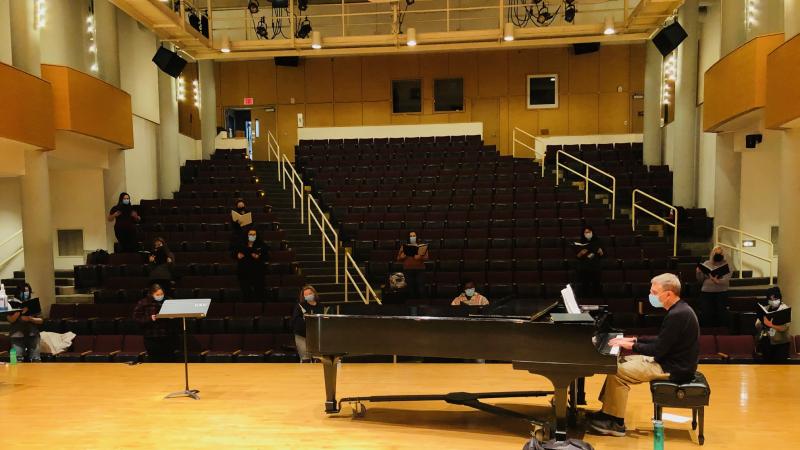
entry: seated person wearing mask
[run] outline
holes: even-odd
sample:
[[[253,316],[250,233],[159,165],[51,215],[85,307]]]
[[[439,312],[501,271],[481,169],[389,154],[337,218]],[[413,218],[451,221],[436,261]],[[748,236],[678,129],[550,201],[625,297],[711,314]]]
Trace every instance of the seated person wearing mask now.
[[[756,319],[755,325],[758,350],[764,363],[785,363],[789,356],[790,344],[791,337],[789,331],[790,323],[779,325],[774,324],[768,317],[764,317],[763,324],[760,319]],[[788,308],[788,305],[782,302],[782,294],[778,286],[770,288],[767,292],[768,302],[767,311],[776,311]]]
[[[324,308],[319,301],[319,296],[314,287],[307,285],[301,288],[299,298],[293,309],[291,322],[296,346],[301,362],[311,362],[312,360],[307,350],[306,343],[306,327],[304,314],[324,314]]]
[[[13,314],[9,314],[6,318],[9,323],[9,329],[8,333],[12,347],[16,352],[18,360],[28,362],[41,362],[40,349],[40,332],[38,327],[43,324],[43,320],[40,314],[28,312],[27,307],[22,307],[22,310]],[[23,303],[34,299],[30,284],[25,283],[21,286],[20,293],[20,299]],[[12,303],[14,307],[18,306]]]
[[[489,304],[488,298],[476,292],[476,284],[472,281],[468,281],[464,283],[464,289],[462,293],[454,299],[451,303],[452,306],[464,305],[471,306],[484,306]]]
[[[667,309],[667,313],[657,337],[648,339],[631,337],[624,337],[612,339],[608,342],[609,346],[619,346],[624,349],[633,351],[636,355],[619,357],[617,374],[607,376],[600,396],[603,406],[601,411],[593,415],[589,421],[589,427],[597,433],[620,437],[625,436],[624,418],[630,386],[654,380],[670,379],[675,382],[684,383],[693,379],[698,364],[699,352],[698,340],[700,331],[697,318],[692,308],[680,298],[681,286],[679,279],[674,274],[666,273],[652,278],[649,300],[654,307]]]

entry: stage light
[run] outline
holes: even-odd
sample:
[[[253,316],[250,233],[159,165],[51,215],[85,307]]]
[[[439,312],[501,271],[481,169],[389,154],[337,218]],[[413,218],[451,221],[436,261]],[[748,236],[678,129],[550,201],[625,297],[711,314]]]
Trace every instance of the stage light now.
[[[613,18],[610,16],[606,16],[604,23],[604,32],[602,32],[606,35],[612,35],[616,33]]]
[[[407,36],[406,37],[406,45],[412,47],[417,45],[416,35],[416,31],[415,28],[408,28],[406,32]]]
[[[185,80],[183,77],[179,77],[177,80],[176,96],[178,101],[184,101],[185,99]]]
[[[505,41],[509,42],[514,40],[514,27],[512,23],[508,22],[504,24],[504,38],[503,36],[504,41]]]
[[[259,11],[259,4],[258,0],[250,0],[248,4],[248,9],[251,14],[257,14]]]
[[[256,27],[255,31],[257,35],[260,38],[265,39],[269,39],[269,37],[264,16],[262,16],[259,21],[257,26]]]
[[[201,101],[199,88],[199,84],[198,80],[194,80],[193,83],[194,105],[196,108],[200,109],[201,105]]]
[[[230,39],[227,35],[223,37],[220,48],[220,52],[227,53],[231,52],[230,43]]]
[[[565,4],[565,8],[564,19],[567,23],[573,23],[575,18],[576,12],[576,8],[574,4],[574,0],[566,0]]]
[[[308,0],[299,0],[298,3],[298,9],[301,11],[306,11],[308,7]]]
[[[312,42],[311,47],[314,49],[320,49],[322,48],[322,44],[321,33],[318,31],[312,31],[311,36]]]
[[[305,18],[301,23],[298,29],[297,34],[297,38],[303,39],[307,38],[312,31],[312,27],[310,22],[308,18]]]

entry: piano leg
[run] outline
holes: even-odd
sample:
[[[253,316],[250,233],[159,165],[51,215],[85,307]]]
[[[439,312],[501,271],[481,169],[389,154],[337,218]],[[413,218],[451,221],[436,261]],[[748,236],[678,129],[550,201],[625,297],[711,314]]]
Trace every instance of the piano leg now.
[[[322,356],[321,359],[323,367],[326,393],[325,410],[326,413],[331,414],[338,413],[340,410],[336,397],[337,373],[340,356]]]
[[[569,388],[569,384],[564,385],[554,385],[554,404],[556,420],[555,437],[556,441],[565,441],[567,438],[567,394]]]

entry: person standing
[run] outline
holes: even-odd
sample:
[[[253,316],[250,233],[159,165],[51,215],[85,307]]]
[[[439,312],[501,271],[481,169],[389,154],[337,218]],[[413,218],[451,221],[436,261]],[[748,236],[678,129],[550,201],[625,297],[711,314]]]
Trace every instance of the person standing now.
[[[607,376],[599,398],[603,404],[601,411],[592,415],[589,421],[589,427],[597,433],[619,437],[624,436],[626,431],[624,420],[629,391],[632,385],[648,382],[654,380],[671,380],[678,383],[684,383],[693,379],[696,371],[699,358],[699,324],[693,309],[680,298],[681,286],[679,279],[674,274],[666,273],[652,278],[649,298],[650,304],[657,308],[665,308],[667,312],[657,338],[648,338],[622,337],[609,340],[608,345],[632,351],[637,354],[630,356],[623,356],[618,359],[617,373]]]
[[[727,305],[727,300],[732,270],[726,274],[718,277],[705,273],[698,267],[696,270],[697,281],[702,283],[700,299],[701,325],[711,327],[726,325],[728,316]],[[703,265],[712,270],[728,265],[724,255],[723,248],[718,246],[713,248],[707,261]]]
[[[791,337],[789,331],[790,323],[786,323],[781,325],[774,324],[768,317],[763,317],[763,323],[761,319],[756,319],[755,326],[757,333],[756,335],[758,350],[763,362],[775,364],[785,363],[789,356]],[[782,302],[782,295],[779,287],[776,286],[769,289],[767,293],[768,301],[766,309],[771,312],[789,308],[788,305]]]
[[[164,238],[158,237],[154,239],[152,252],[147,259],[150,264],[149,273],[150,283],[160,285],[168,291],[171,291],[172,285],[172,266],[175,261],[174,255],[168,247]]]
[[[425,284],[425,261],[429,260],[428,246],[419,242],[416,231],[410,231],[407,244],[401,245],[396,260],[403,263],[403,271],[408,288],[413,298],[425,298],[424,288]],[[408,248],[415,248],[417,252],[406,253]]]
[[[321,314],[325,311],[319,300],[319,296],[316,290],[310,285],[301,287],[298,302],[294,307],[292,315],[292,328],[296,346],[301,362],[310,362],[311,358],[307,351],[306,342],[306,333],[305,314]]]
[[[108,222],[114,222],[114,231],[119,247],[120,252],[134,252],[138,250],[138,243],[136,226],[141,220],[137,210],[132,206],[130,195],[123,191],[119,196],[117,205],[112,207],[107,218]]]
[[[165,292],[159,284],[152,284],[147,295],[137,303],[134,309],[133,317],[139,324],[142,329],[144,337],[144,342],[150,362],[174,362],[175,354],[178,349],[178,322],[171,319],[158,319],[157,316],[165,299]]]
[[[8,334],[13,348],[15,349],[18,359],[27,362],[41,362],[40,349],[40,332],[38,327],[44,323],[40,313],[31,313],[27,307],[23,307],[21,311],[8,315],[7,320],[10,325]],[[30,284],[24,283],[20,289],[21,301],[24,303],[34,299]]]
[[[237,274],[244,301],[263,301],[265,297],[265,286],[266,260],[268,256],[269,248],[264,242],[260,240],[256,229],[251,229],[247,231],[247,239],[243,242],[238,244],[234,250],[234,256],[237,262]]]
[[[242,220],[238,220],[233,217],[235,217],[232,213],[231,224],[231,246],[234,247],[239,243],[245,241],[247,237],[247,233],[250,228],[252,228],[252,223],[241,224]],[[249,211],[246,206],[244,199],[240,198],[235,201],[235,206],[231,213],[235,212],[239,215],[246,215]]]
[[[577,274],[577,280],[580,286],[581,295],[584,297],[600,297],[602,294],[601,289],[602,267],[601,259],[605,256],[600,240],[594,233],[592,227],[586,225],[578,243],[576,257],[578,261]]]

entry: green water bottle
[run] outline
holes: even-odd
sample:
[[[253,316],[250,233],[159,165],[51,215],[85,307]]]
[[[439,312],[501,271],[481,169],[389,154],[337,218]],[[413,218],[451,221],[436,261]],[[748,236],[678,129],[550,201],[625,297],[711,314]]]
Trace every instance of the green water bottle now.
[[[9,361],[11,365],[16,365],[17,363],[17,354],[16,349],[12,347],[9,353]]]
[[[664,450],[664,428],[662,420],[653,420],[654,440],[654,450]]]

